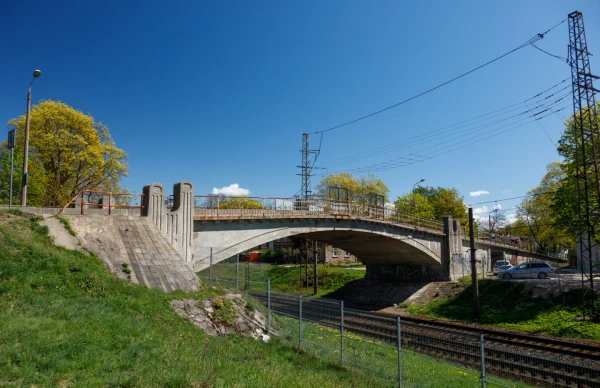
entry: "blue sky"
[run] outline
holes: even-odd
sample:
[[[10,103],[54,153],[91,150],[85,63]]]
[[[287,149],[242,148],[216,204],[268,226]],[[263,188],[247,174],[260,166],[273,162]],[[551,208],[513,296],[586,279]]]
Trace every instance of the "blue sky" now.
[[[198,195],[235,184],[256,196],[290,197],[300,189],[301,133],[326,129],[387,107],[448,80],[514,48],[565,19],[575,8],[583,12],[590,52],[600,54],[600,1],[523,1],[444,1],[410,2],[385,1],[219,2],[184,1],[176,2],[129,1],[81,2],[4,2],[0,16],[0,51],[4,54],[0,74],[0,123],[24,113],[27,87],[34,69],[44,72],[33,87],[33,103],[45,99],[60,100],[91,115],[108,126],[117,145],[129,154],[130,173],[123,183],[138,193],[146,183],[161,182],[170,190],[174,182],[191,180]],[[324,134],[317,166],[399,141],[406,149],[318,172],[335,172],[380,163],[389,159],[433,149],[444,154],[413,165],[375,172],[390,188],[392,199],[411,190],[413,184],[423,177],[426,185],[457,188],[469,203],[519,196],[538,184],[548,163],[559,159],[554,145],[563,127],[561,118],[573,112],[569,97],[563,102],[566,109],[545,119],[525,125],[465,147],[472,137],[467,130],[463,145],[435,135],[417,146],[407,142],[410,138],[520,102],[571,76],[568,65],[528,46],[464,78],[427,95],[373,117]],[[536,45],[560,57],[567,54],[568,35],[566,21]],[[519,201],[500,202],[504,209],[512,209]],[[600,64],[592,57],[592,71],[600,74]],[[313,146],[321,139],[316,134],[311,136]],[[476,197],[469,194],[478,191],[489,192]]]

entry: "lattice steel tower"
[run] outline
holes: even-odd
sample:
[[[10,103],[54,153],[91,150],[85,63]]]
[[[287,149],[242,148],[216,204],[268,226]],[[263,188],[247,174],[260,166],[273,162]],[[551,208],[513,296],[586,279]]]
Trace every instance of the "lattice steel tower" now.
[[[310,146],[310,135],[307,133],[303,133],[302,159],[302,164],[303,165],[299,166],[302,170],[301,176],[302,180],[301,187],[301,197],[307,199],[312,195],[311,182],[311,174],[312,170],[310,157],[311,153]]]
[[[571,67],[574,115],[573,120],[576,137],[576,152],[575,156],[578,197],[579,224],[580,230],[578,237],[582,278],[584,317],[588,316],[593,320],[600,320],[600,292],[598,285],[600,265],[596,251],[597,241],[594,241],[596,231],[600,224],[600,182],[598,160],[598,148],[599,134],[595,98],[595,93],[599,91],[593,87],[593,79],[600,78],[591,74],[588,49],[585,33],[582,12],[576,11],[568,15],[569,35],[569,62]]]

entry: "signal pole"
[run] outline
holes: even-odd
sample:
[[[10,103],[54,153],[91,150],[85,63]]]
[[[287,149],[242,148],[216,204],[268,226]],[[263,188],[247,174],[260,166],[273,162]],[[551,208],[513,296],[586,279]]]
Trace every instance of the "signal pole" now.
[[[468,213],[469,217],[470,241],[471,267],[472,275],[473,305],[473,316],[474,320],[479,320],[480,316],[479,299],[478,281],[477,277],[476,256],[474,234],[474,230],[473,209],[469,207]]]

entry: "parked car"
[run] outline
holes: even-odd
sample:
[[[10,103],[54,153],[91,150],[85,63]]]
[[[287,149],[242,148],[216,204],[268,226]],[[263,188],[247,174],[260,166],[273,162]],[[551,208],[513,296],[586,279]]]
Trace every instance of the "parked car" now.
[[[502,271],[508,269],[512,268],[513,266],[509,261],[505,260],[497,260],[493,267],[493,274],[496,275]]]
[[[531,262],[527,263],[524,263],[509,269],[504,270],[499,273],[499,277],[502,277],[503,279],[520,278],[525,278],[536,277],[541,279],[545,279],[549,273],[553,272],[553,268],[549,264],[541,262]]]

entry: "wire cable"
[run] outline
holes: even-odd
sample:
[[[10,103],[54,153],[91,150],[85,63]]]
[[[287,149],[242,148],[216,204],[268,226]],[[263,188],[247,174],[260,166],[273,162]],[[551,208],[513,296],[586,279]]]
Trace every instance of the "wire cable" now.
[[[420,159],[408,163],[401,160],[407,157],[400,157],[381,163],[375,164],[360,168],[350,169],[348,171],[365,172],[372,172],[386,170],[410,165],[437,157],[488,139],[518,128],[549,116],[554,113],[549,113],[540,117],[539,115],[544,112],[549,110],[545,109],[526,118],[532,118],[534,119],[501,131],[496,130],[508,127],[524,120],[522,119],[517,121],[489,131],[479,134],[474,137],[479,139],[468,142],[461,141],[457,143],[456,140],[471,134],[467,134],[455,137],[450,143],[445,142],[429,147],[432,149],[449,148],[447,151],[434,154],[438,151],[433,151],[422,153],[428,149],[424,149],[407,154]],[[568,106],[564,106],[555,112],[563,110]],[[428,156],[433,154],[433,156]]]
[[[457,129],[463,128],[490,120],[494,118],[501,117],[509,113],[523,109],[519,105],[535,99],[540,96],[567,81],[566,79],[526,100],[472,118],[419,135],[383,146],[377,147],[376,148],[326,162],[320,166],[329,168],[350,163],[391,152],[399,149],[406,148],[407,144],[422,143],[419,139],[434,137],[439,138],[439,134],[448,132],[457,133]],[[534,109],[527,106],[525,111],[499,120],[496,123],[523,115],[540,107],[547,103],[547,100],[555,95],[559,92],[570,88],[570,84],[541,99],[534,102]],[[488,123],[484,125],[493,125],[494,123]],[[502,111],[506,111],[503,113],[497,113]]]
[[[523,48],[544,38],[545,35],[566,21],[568,19],[565,19],[545,32],[541,34],[536,35],[527,41],[513,49],[479,66],[451,79],[416,95],[392,105],[356,119],[319,131],[312,132],[309,134],[323,133],[349,125],[376,115],[406,103],[427,94],[451,83],[464,77],[501,59]]]
[[[508,198],[492,200],[484,202],[482,202],[467,204],[466,206],[470,207],[474,205],[478,205],[491,203],[500,202],[518,199],[533,197],[543,195],[555,193],[555,191],[547,191],[549,192],[545,192],[534,194],[530,194],[523,196]]]

